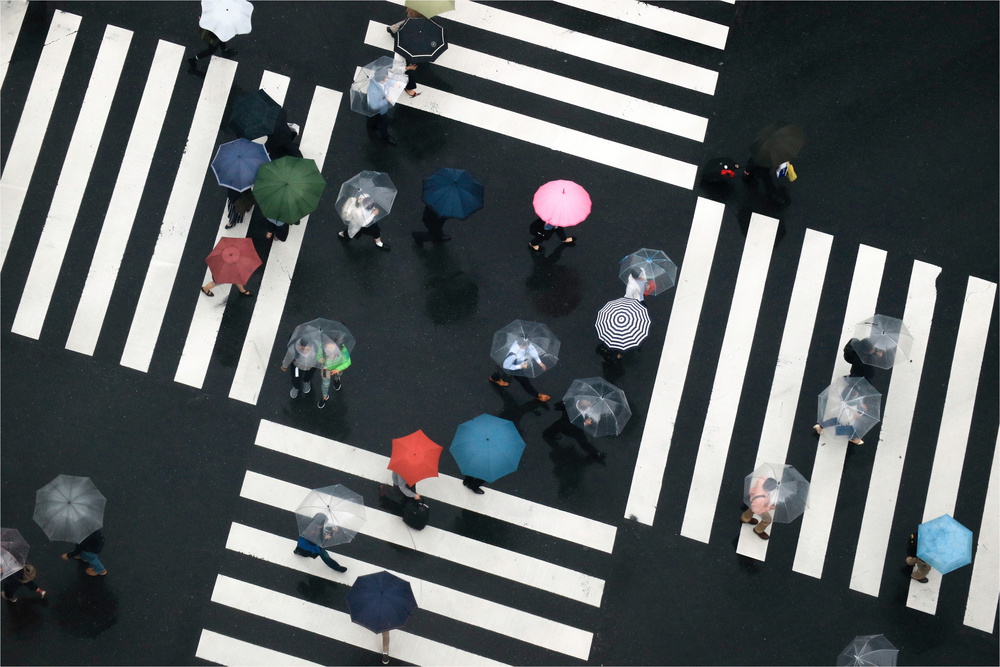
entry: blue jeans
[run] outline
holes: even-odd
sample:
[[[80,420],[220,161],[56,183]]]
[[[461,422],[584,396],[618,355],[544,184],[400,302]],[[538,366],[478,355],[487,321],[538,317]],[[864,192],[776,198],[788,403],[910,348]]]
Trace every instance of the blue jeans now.
[[[106,569],[100,560],[97,554],[87,551],[81,551],[79,554],[80,558],[89,564],[97,573],[101,573]]]

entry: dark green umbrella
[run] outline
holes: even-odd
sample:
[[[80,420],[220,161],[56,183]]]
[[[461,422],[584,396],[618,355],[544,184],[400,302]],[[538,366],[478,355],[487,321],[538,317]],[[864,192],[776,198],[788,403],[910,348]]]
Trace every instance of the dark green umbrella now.
[[[806,141],[801,127],[783,122],[777,122],[760,131],[750,148],[752,157],[756,165],[769,168],[776,168],[783,163],[795,158]]]
[[[286,156],[261,166],[258,171],[253,189],[254,197],[261,212],[265,217],[287,223],[295,223],[316,209],[326,185],[326,183],[313,159]]]

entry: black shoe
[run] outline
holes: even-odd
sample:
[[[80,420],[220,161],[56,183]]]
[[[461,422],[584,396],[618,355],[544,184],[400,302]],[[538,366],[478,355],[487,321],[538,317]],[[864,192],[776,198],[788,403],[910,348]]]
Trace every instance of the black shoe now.
[[[485,493],[483,489],[479,487],[477,487],[469,486],[470,490],[477,494],[481,495]]]
[[[383,140],[387,143],[392,146],[396,146],[397,142],[395,138],[391,135],[384,135]]]
[[[929,583],[929,579],[926,577],[915,581],[918,581],[918,583],[926,584]]]
[[[337,565],[339,566],[333,569],[336,569],[334,570],[342,573],[347,571],[348,568],[341,566]]]
[[[388,34],[392,36],[396,36],[395,35],[389,26],[385,26],[387,27],[385,29]]]
[[[602,451],[598,451],[593,457],[600,461],[606,459],[607,455],[606,453]]]
[[[326,406],[328,399],[329,398],[323,397],[317,402],[317,408],[322,409]]]
[[[236,56],[238,52],[236,49],[222,49],[221,54],[227,58],[231,58]]]
[[[419,238],[418,237],[418,232],[411,232],[411,236],[412,236],[418,248],[423,248],[423,242],[424,241]]]
[[[341,242],[346,243],[350,242],[351,239],[347,236],[346,232],[341,232],[339,233],[338,233],[337,237]]]
[[[384,251],[388,251],[391,249],[389,244],[387,242],[383,241],[381,245],[377,244],[376,245],[379,249]]]
[[[192,69],[197,69],[197,65],[198,59],[195,57],[191,57],[187,59],[187,61]]]
[[[334,391],[340,391],[342,387],[342,382],[341,381],[337,381],[333,382]]]

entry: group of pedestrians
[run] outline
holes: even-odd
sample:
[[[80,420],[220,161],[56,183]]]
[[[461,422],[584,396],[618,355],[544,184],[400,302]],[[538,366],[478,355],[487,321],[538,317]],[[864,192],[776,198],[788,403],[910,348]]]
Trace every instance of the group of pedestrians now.
[[[88,564],[84,571],[88,575],[94,577],[105,576],[108,571],[100,559],[99,555],[103,550],[105,540],[101,528],[88,535],[81,543],[75,543],[72,550],[61,555],[62,560],[78,560]],[[22,588],[36,593],[42,598],[46,597],[47,591],[43,589],[37,581],[38,571],[35,565],[26,561],[20,570],[14,572],[0,581],[0,596],[3,600],[13,603],[18,601],[17,593]]]

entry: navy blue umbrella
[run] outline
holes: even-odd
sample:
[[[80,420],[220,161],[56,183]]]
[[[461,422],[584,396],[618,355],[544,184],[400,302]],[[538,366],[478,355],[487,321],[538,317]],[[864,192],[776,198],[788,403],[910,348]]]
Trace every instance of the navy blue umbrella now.
[[[484,186],[467,171],[449,168],[441,168],[423,180],[423,202],[428,205],[439,215],[446,218],[464,219],[484,206]]]
[[[263,164],[268,163],[270,159],[264,146],[244,138],[221,145],[211,165],[218,182],[221,186],[242,192],[253,186],[258,168]]]
[[[279,124],[287,123],[286,114],[282,107],[276,102],[263,89],[241,95],[233,104],[229,125],[231,130],[239,137],[251,139],[274,134]]]
[[[346,599],[352,621],[376,633],[403,627],[417,606],[410,583],[386,571],[357,577],[353,585],[346,595]]]

